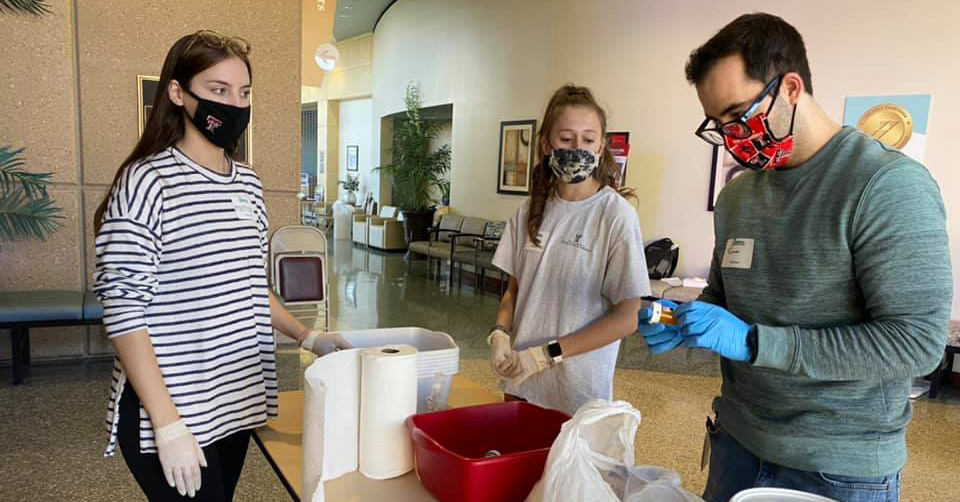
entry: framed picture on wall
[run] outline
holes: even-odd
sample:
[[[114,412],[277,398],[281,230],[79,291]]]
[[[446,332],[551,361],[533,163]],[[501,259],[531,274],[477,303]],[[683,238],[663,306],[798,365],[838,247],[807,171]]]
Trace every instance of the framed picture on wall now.
[[[536,127],[536,120],[522,120],[520,121],[506,121],[500,123],[500,142],[497,187],[497,192],[501,194],[520,195],[529,195],[534,154],[533,140]]]
[[[138,109],[138,136],[142,135],[146,124],[152,111],[154,100],[158,89],[159,77],[147,75],[137,75]],[[233,155],[234,160],[247,164],[252,164],[252,147],[253,99],[251,94],[251,111],[250,122],[238,142],[237,147]]]
[[[159,77],[142,75],[137,75],[138,91],[138,115],[139,119],[138,124],[138,137],[142,135],[148,118],[152,110],[155,96],[158,85]]]
[[[359,170],[358,167],[358,152],[359,148],[358,145],[348,145],[347,148],[346,159],[347,167],[347,171],[355,172]]]
[[[735,178],[747,170],[735,160],[725,148],[721,146],[714,146],[712,158],[711,177],[707,211],[714,211],[719,194],[724,187]]]
[[[614,160],[619,167],[619,176],[617,180],[617,184],[614,188],[618,189],[625,184],[626,176],[627,161],[630,147],[629,138],[629,132],[608,132],[606,135],[608,149]]]

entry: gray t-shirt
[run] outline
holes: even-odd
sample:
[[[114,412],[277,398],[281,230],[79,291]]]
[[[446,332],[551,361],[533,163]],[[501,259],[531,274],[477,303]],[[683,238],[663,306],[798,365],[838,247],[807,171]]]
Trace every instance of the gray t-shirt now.
[[[575,332],[602,318],[615,303],[650,295],[650,288],[639,221],[634,208],[612,188],[605,187],[586,200],[571,202],[554,197],[548,200],[539,232],[540,247],[528,240],[527,223],[529,201],[525,202],[507,224],[493,261],[494,265],[518,280],[519,290],[515,305],[513,325],[515,349],[520,350],[544,344]],[[619,346],[618,341],[587,353],[571,357],[518,385],[505,382],[500,386],[505,392],[522,397],[536,404],[572,414],[591,398],[611,399],[613,377]]]

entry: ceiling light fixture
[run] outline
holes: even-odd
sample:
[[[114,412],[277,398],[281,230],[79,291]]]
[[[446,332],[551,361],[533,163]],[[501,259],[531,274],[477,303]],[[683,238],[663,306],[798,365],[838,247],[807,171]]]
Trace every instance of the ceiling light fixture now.
[[[314,59],[317,66],[326,71],[330,71],[334,70],[339,59],[340,55],[338,49],[333,44],[328,43],[318,46],[314,55]]]

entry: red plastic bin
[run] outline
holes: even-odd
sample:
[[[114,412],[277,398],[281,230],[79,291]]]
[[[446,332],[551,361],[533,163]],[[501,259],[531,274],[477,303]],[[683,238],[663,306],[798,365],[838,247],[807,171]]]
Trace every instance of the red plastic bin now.
[[[550,448],[559,433],[561,425],[571,417],[560,411],[546,409],[524,402],[506,402],[493,404],[467,407],[414,415],[407,419],[406,424],[411,433],[414,449],[417,475],[427,490],[441,502],[522,502],[542,475]],[[492,449],[500,452],[500,457],[484,458]]]

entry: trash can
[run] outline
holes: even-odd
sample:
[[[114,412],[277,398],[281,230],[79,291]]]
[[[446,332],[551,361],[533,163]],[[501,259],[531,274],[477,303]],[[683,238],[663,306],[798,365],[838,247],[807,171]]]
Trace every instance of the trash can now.
[[[352,236],[352,221],[355,208],[350,205],[338,200],[333,204],[332,209],[334,220],[334,240],[351,240]]]

